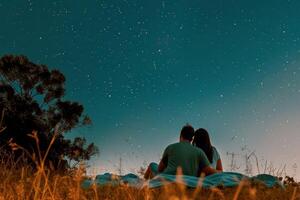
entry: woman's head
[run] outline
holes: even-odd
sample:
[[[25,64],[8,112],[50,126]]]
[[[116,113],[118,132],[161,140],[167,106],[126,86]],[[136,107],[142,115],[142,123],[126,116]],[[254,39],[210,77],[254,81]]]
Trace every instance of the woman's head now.
[[[195,146],[202,149],[205,153],[209,161],[212,163],[213,155],[213,151],[209,135],[207,131],[205,129],[201,128],[197,130],[196,130],[194,135],[193,144]]]

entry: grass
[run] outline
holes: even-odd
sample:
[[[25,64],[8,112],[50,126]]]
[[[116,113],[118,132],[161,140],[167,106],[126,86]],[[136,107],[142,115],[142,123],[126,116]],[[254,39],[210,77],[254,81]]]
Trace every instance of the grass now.
[[[85,178],[90,178],[85,175],[85,169],[81,166],[76,169],[70,170],[63,174],[58,171],[50,171],[46,169],[44,163],[48,150],[45,155],[39,155],[35,159],[36,167],[34,168],[22,162],[17,163],[8,155],[3,152],[0,155],[0,200],[77,200],[104,199],[121,200],[125,199],[134,200],[149,200],[170,199],[174,200],[181,199],[186,200],[190,199],[213,200],[235,200],[239,199],[252,200],[258,199],[267,200],[271,199],[286,200],[293,200],[300,199],[300,190],[299,185],[294,183],[292,178],[288,177],[285,190],[280,187],[268,188],[259,183],[242,182],[238,187],[228,188],[217,187],[219,188],[206,189],[199,187],[194,189],[188,188],[183,185],[177,184],[173,184],[154,189],[145,188],[141,189],[133,188],[126,185],[112,186],[93,186],[88,189],[82,189],[81,184]],[[22,148],[14,143],[9,143],[13,150]],[[37,136],[34,133],[29,136],[34,138],[38,142]],[[49,146],[48,151],[56,138],[54,137]]]
[[[186,200],[190,199],[213,200],[235,200],[239,199],[252,200],[258,199],[267,200],[272,199],[285,200],[293,200],[300,199],[300,190],[299,185],[290,180],[286,182],[285,190],[280,187],[268,188],[259,183],[242,182],[238,187],[227,188],[217,187],[219,188],[206,189],[199,187],[195,189],[188,188],[183,185],[177,184],[173,184],[154,189],[145,188],[141,189],[133,188],[126,185],[112,186],[93,186],[88,189],[83,189],[81,186],[82,181],[86,178],[84,166],[76,169],[70,170],[64,174],[47,170],[41,162],[35,169],[25,164],[20,166],[7,156],[0,153],[0,200],[56,200],[91,200],[89,199],[102,200],[110,199],[120,200],[124,199],[133,200],[148,200],[171,199],[175,200],[180,199]]]
[[[272,188],[268,188],[258,183],[242,182],[238,187],[228,188],[220,188],[204,189],[200,187],[195,189],[187,188],[184,185],[174,184],[155,189],[147,189],[149,188],[139,189],[133,188],[126,185],[114,186],[94,186],[89,189],[85,189],[81,188],[81,183],[86,177],[82,168],[71,170],[67,174],[62,174],[58,172],[50,172],[44,169],[39,168],[34,170],[30,167],[23,166],[21,169],[17,167],[9,161],[2,159],[0,161],[0,200],[8,200],[12,199],[21,200],[35,200],[39,199],[43,200],[76,199],[74,200],[95,199],[113,199],[117,200],[126,199],[132,200],[139,199],[151,200],[162,199],[203,199],[215,200],[224,199],[228,200],[247,199],[260,199],[267,200],[272,199],[285,200],[293,200],[300,199],[300,190],[296,184],[288,184],[285,189],[278,187]]]

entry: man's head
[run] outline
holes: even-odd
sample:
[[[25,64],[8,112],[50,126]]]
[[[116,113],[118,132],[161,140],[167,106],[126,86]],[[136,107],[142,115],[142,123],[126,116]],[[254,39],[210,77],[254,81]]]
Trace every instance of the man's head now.
[[[182,140],[186,140],[190,142],[191,142],[194,135],[194,128],[190,125],[188,124],[184,126],[181,131],[180,136],[180,138],[181,142]]]

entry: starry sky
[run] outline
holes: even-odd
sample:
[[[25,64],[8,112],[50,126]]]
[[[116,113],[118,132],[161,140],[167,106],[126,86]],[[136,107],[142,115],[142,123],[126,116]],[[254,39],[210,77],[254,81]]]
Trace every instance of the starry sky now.
[[[262,165],[267,161],[278,169],[286,164],[288,173],[300,177],[300,170],[296,170],[300,163],[299,151],[300,109],[300,0],[276,0],[272,1],[260,0],[247,1],[227,0],[166,0],[162,1],[134,0],[96,0],[82,1],[74,0],[54,1],[22,0],[0,0],[0,56],[7,54],[23,54],[29,57],[33,62],[46,64],[51,68],[57,68],[65,74],[67,91],[66,98],[80,102],[84,105],[86,113],[93,119],[93,126],[74,130],[66,137],[83,136],[89,141],[97,143],[101,153],[89,163],[95,172],[117,171],[119,167],[119,158],[122,157],[122,173],[134,172],[140,167],[152,161],[158,161],[166,145],[177,141],[181,127],[188,122],[196,128],[205,127],[210,133],[212,142],[220,152],[226,170],[230,170],[230,157],[227,153],[235,152],[240,172],[245,168],[243,160],[245,154],[254,151]]]

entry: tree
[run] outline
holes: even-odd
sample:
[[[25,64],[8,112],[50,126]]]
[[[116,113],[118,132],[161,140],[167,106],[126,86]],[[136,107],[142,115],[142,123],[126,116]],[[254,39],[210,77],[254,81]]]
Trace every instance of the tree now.
[[[50,144],[53,145],[46,156],[46,163],[58,168],[64,167],[60,163],[66,163],[66,159],[77,161],[82,160],[88,160],[98,152],[98,148],[92,143],[87,146],[85,138],[76,138],[72,141],[64,137],[67,132],[77,127],[89,124],[91,121],[89,117],[83,114],[84,109],[82,105],[77,102],[67,101],[63,99],[65,92],[65,76],[58,70],[49,70],[47,66],[33,63],[26,56],[22,56],[5,55],[0,60],[0,109],[4,114],[0,126],[0,130],[3,129],[0,135],[0,144],[2,151],[11,152],[16,159],[27,152],[25,156],[29,160],[34,160],[31,156],[45,155]]]

